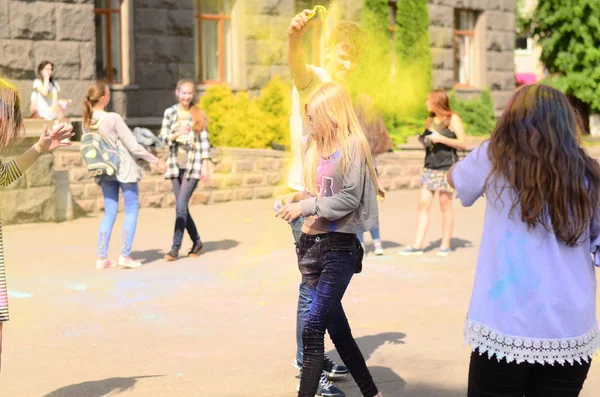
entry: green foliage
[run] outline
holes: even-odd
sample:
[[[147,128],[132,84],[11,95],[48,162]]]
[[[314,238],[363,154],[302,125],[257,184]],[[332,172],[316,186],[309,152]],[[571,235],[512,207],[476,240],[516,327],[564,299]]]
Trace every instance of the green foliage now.
[[[460,116],[465,126],[465,131],[467,135],[474,136],[483,136],[491,134],[496,124],[496,120],[493,101],[489,90],[483,90],[479,98],[475,97],[468,100],[462,100],[458,98],[454,90],[449,93],[450,102],[452,110]]]
[[[429,26],[429,17],[428,13],[427,0],[406,0],[397,2],[396,29],[396,52],[402,69],[409,67],[413,78],[420,82],[420,95],[424,101],[431,87],[431,79],[432,63],[430,47]]]
[[[367,35],[368,47],[360,68],[351,84],[351,91],[354,96],[365,93],[374,99],[377,107],[383,114],[389,131],[395,144],[404,143],[407,137],[422,132],[426,116],[424,106],[431,87],[431,76],[432,66],[429,39],[429,20],[427,0],[405,0],[397,2],[397,11],[394,25],[395,35],[391,31],[388,1],[382,0],[365,0],[361,16],[361,26]]]
[[[465,127],[466,134],[472,136],[485,136],[490,135],[494,128],[496,123],[493,100],[489,91],[485,89],[479,97],[475,97],[465,100],[458,98],[456,91],[450,91],[449,96],[452,110],[458,114],[461,118]],[[427,112],[422,112],[415,117],[410,117],[398,118],[392,117],[386,120],[394,145],[405,144],[408,138],[422,133],[425,127],[427,116]]]
[[[385,121],[388,128],[394,147],[400,144],[405,144],[408,138],[416,136],[420,134],[424,131],[425,125],[426,117],[416,118],[411,118],[408,117],[404,118],[392,118]]]
[[[542,48],[541,60],[552,74],[559,77],[550,83],[563,90],[567,95],[571,95],[590,105],[594,111],[600,112],[600,55],[600,1],[596,0],[545,0],[539,2],[532,16],[532,31],[538,38]]]
[[[273,143],[289,146],[289,131],[288,124],[289,110],[291,106],[291,88],[284,83],[279,77],[275,76],[261,91],[260,96],[251,99],[248,92],[242,91],[234,94],[226,85],[211,86],[200,99],[200,107],[207,113],[212,145],[219,147],[270,148]]]

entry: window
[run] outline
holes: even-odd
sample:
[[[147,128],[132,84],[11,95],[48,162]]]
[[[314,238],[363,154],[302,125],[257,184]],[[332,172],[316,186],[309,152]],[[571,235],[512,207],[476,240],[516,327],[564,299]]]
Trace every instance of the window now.
[[[323,51],[325,44],[325,38],[322,34],[323,28],[323,21],[320,15],[311,20],[312,27],[310,32],[307,33],[303,41],[303,47],[305,55],[306,55],[307,63],[317,66],[323,66],[324,60],[323,55]],[[296,14],[306,9],[312,9],[316,5],[325,3],[323,1],[315,0],[295,0]]]
[[[221,83],[230,83],[232,79],[231,57],[232,39],[232,19],[231,15],[234,0],[197,0],[197,27],[196,35],[198,46],[198,73],[200,82],[208,84]]]
[[[96,73],[97,79],[113,83],[122,82],[121,35],[121,0],[95,0],[95,7],[94,11],[95,17],[96,41]]]
[[[477,19],[477,13],[473,11],[458,9],[455,10],[454,27],[454,65],[455,83],[460,86],[465,86],[469,87],[473,85],[475,73],[475,43],[476,39],[475,34],[475,27]]]
[[[515,47],[515,51],[518,53],[529,53],[532,51],[533,43],[531,37],[527,36],[517,36],[516,39]]]

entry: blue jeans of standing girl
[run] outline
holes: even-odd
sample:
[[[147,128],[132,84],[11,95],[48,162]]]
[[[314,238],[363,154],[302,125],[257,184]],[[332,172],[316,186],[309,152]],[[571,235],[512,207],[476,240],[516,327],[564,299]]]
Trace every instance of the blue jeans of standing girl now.
[[[123,191],[125,216],[122,235],[122,239],[121,256],[130,257],[134,237],[136,229],[139,207],[138,183],[122,183],[118,181],[114,177],[103,179],[100,183],[104,197],[105,211],[100,227],[98,246],[98,258],[106,259],[108,256],[108,251],[111,234],[116,219],[118,208],[119,189]]]

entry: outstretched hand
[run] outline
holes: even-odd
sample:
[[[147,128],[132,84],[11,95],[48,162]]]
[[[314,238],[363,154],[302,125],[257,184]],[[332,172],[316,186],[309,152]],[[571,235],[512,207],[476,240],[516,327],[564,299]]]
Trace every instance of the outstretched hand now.
[[[43,132],[37,144],[40,153],[48,153],[60,147],[66,147],[72,145],[72,142],[62,142],[63,140],[71,138],[74,134],[72,131],[73,127],[65,123],[61,123],[53,127],[52,131],[48,131],[48,127],[44,124]]]
[[[309,21],[313,14],[313,10],[306,9],[295,16],[290,23],[288,30],[288,37],[291,39],[297,39],[302,37],[306,33]]]

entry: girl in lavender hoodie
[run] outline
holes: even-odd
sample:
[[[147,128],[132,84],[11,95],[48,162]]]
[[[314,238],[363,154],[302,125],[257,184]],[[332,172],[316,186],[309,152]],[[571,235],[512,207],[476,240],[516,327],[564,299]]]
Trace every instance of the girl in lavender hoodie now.
[[[550,87],[531,84],[520,89],[508,104],[490,139],[449,171],[447,178],[464,206],[470,206],[485,193],[486,211],[474,286],[465,328],[465,340],[473,349],[470,365],[468,397],[496,396],[501,397],[578,397],[589,370],[591,358],[600,349],[600,337],[596,315],[596,279],[590,249],[599,263],[596,250],[599,235],[600,165],[581,148],[582,123],[565,95]]]

